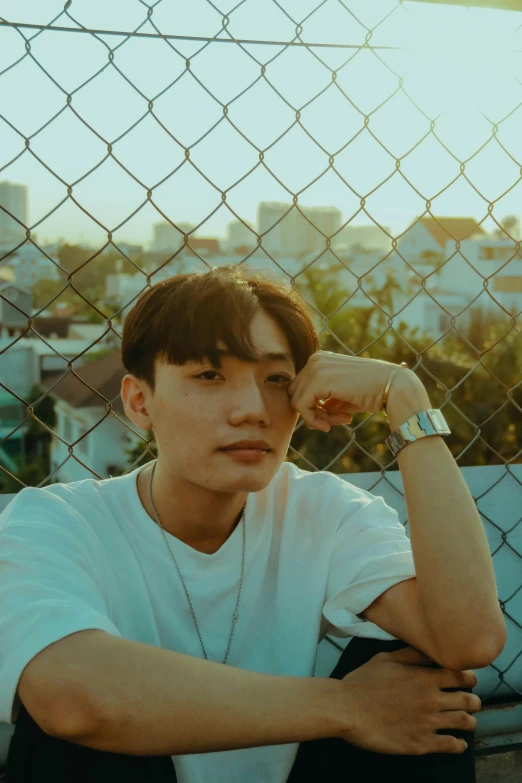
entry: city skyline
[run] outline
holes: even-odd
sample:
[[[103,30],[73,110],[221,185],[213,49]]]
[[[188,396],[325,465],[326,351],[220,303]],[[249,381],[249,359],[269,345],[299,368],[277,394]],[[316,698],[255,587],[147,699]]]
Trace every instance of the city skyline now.
[[[184,221],[157,221],[151,225],[149,238],[130,243],[122,237],[118,244],[140,246],[145,250],[164,252],[180,241],[184,232],[199,240],[217,240],[221,251],[232,250],[237,247],[255,248],[257,244],[257,234],[263,235],[263,246],[267,251],[289,256],[324,250],[326,246],[325,237],[332,237],[332,247],[340,245],[359,244],[363,246],[388,248],[390,241],[387,233],[393,233],[389,226],[380,226],[371,222],[361,223],[350,222],[346,225],[342,213],[334,206],[304,206],[299,213],[290,202],[272,202],[260,201],[257,205],[255,224],[236,219],[226,224],[224,236],[207,237],[192,224]],[[27,222],[27,205],[29,190],[24,184],[0,181],[0,203],[23,222]],[[0,245],[18,244],[24,240],[24,229],[4,211],[0,209]],[[93,247],[81,237],[76,241],[62,237],[52,240],[40,238],[35,231],[35,243],[43,247],[61,243],[78,244]],[[502,224],[508,227],[513,220],[519,232],[520,216],[511,214],[501,217]],[[495,231],[494,223],[489,217],[485,224]],[[459,216],[435,216],[442,221],[450,217],[463,218]],[[520,239],[518,233],[512,235],[516,239]]]
[[[258,202],[288,202],[296,192],[302,209],[334,205],[357,225],[372,222],[361,209],[360,196],[365,196],[368,215],[398,234],[426,209],[426,199],[431,199],[433,214],[483,217],[492,201],[496,217],[519,212],[522,199],[518,161],[522,156],[519,111],[508,116],[522,98],[519,81],[521,32],[516,30],[516,13],[399,3],[394,0],[375,0],[373,4],[353,3],[360,23],[339,10],[316,11],[303,25],[303,39],[364,47],[360,50],[287,48],[268,43],[243,46],[221,43],[204,47],[202,42],[135,38],[126,41],[120,36],[24,31],[31,40],[31,58],[26,56],[22,35],[7,27],[0,28],[0,82],[5,120],[0,121],[0,177],[29,186],[29,216],[40,238],[103,245],[110,229],[116,241],[142,242],[152,235],[152,225],[165,217],[199,226],[200,235],[225,238],[227,224],[237,217],[254,224]],[[254,0],[231,14],[228,29],[237,37],[271,41],[293,39],[295,30],[287,17],[271,4],[262,7]],[[82,24],[103,29],[134,29],[143,18],[143,5],[118,1],[110,4],[75,2],[70,7]],[[216,35],[221,17],[206,3],[198,3],[178,19],[162,3],[155,11],[156,25],[188,35]],[[22,10],[7,2],[6,16],[21,21],[47,23],[60,9],[60,3],[28,1]],[[114,63],[79,90],[79,86],[107,64],[108,45],[114,49]],[[364,46],[365,25],[373,28],[374,53]],[[31,101],[19,100],[30,84]],[[151,187],[154,204],[146,203],[146,189]],[[259,62],[266,62],[266,76],[261,79]],[[302,5],[287,3],[297,15]],[[153,100],[152,114],[145,99]],[[106,142],[113,144],[110,158]]]

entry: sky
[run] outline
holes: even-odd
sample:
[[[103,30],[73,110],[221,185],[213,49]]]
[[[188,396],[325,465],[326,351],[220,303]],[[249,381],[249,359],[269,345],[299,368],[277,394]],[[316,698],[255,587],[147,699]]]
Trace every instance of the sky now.
[[[431,203],[432,214],[486,216],[491,201],[495,217],[522,213],[522,13],[393,0],[238,0],[224,6],[225,0],[159,0],[147,20],[147,5],[137,0],[72,0],[65,13],[63,0],[0,0],[0,18],[13,22],[96,29],[106,33],[65,32],[0,26],[0,179],[29,185],[29,219],[40,241],[80,241],[102,246],[111,230],[115,241],[150,243],[153,224],[165,218],[200,225],[198,235],[225,237],[227,224],[237,216],[255,224],[258,201],[278,201],[339,207],[345,221],[366,225],[373,220],[399,234]],[[302,24],[302,41],[331,46],[283,46],[295,38],[297,24]],[[218,37],[210,43],[180,37]],[[141,38],[123,35],[140,27]],[[361,211],[360,197],[365,197],[367,214]],[[117,162],[106,155],[109,142]],[[231,43],[231,36],[251,43]]]

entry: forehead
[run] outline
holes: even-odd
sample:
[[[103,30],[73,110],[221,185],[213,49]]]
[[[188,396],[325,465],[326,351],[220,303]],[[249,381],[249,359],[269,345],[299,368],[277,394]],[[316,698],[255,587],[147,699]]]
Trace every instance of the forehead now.
[[[284,332],[278,325],[275,320],[263,311],[259,311],[252,319],[250,326],[250,330],[251,338],[258,352],[262,355],[263,361],[285,361],[294,364],[293,358],[288,341]],[[228,348],[222,340],[218,340],[216,344],[217,349],[221,356],[228,356]]]

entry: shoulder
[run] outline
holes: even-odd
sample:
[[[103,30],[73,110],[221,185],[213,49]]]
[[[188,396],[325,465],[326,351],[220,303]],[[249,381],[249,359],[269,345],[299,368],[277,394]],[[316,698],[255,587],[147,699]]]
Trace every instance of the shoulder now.
[[[283,462],[273,480],[286,484],[294,490],[306,493],[324,489],[334,493],[338,493],[346,497],[349,496],[369,500],[377,498],[372,493],[356,486],[343,476],[325,470],[309,471],[302,469],[290,462]]]
[[[16,494],[0,514],[0,532],[11,531],[15,528],[22,529],[32,525],[41,529],[51,526],[57,527],[64,523],[70,526],[77,522],[76,527],[81,526],[82,522],[86,523],[96,510],[97,499],[100,495],[95,485],[101,482],[88,479],[67,484],[59,483],[40,488],[26,487]]]
[[[280,497],[284,496],[287,502],[292,506],[296,503],[311,514],[328,512],[331,517],[335,517],[338,522],[364,510],[373,514],[387,512],[396,513],[387,506],[382,497],[374,495],[370,492],[354,485],[343,477],[328,471],[306,471],[289,462],[283,462],[272,482],[272,491]]]

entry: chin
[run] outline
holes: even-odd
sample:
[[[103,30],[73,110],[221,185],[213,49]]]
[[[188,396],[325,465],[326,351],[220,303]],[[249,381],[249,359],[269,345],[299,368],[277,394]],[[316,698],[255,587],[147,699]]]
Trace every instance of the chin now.
[[[244,475],[237,473],[236,477],[224,477],[223,484],[223,491],[235,492],[239,491],[248,492],[256,492],[265,489],[273,478],[277,469],[265,470],[250,470],[250,475],[245,475],[248,471],[243,471]]]
[[[240,479],[239,478],[235,481],[226,482],[228,488],[224,491],[232,491],[237,492],[241,491],[246,492],[257,492],[266,488],[274,476],[272,474],[263,476]]]

